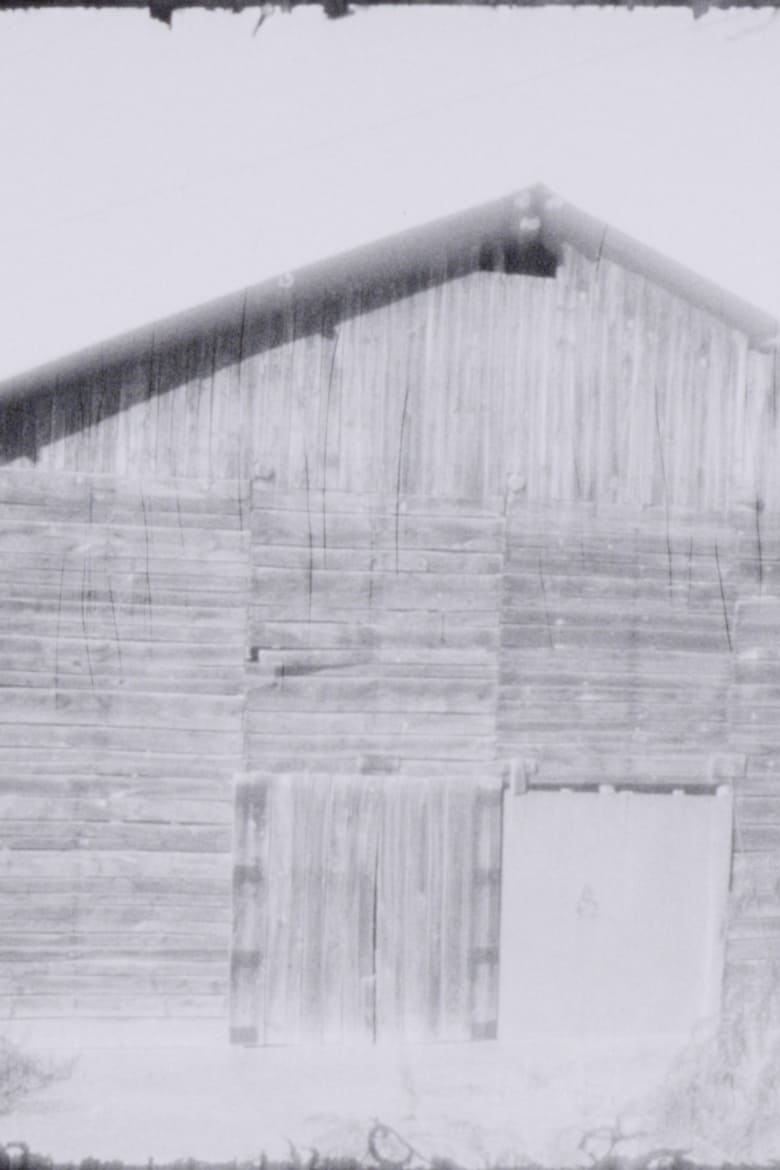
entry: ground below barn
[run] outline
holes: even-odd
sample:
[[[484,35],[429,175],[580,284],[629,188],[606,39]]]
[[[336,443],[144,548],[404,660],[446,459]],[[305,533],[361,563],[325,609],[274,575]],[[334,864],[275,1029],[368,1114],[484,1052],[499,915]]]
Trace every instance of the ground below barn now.
[[[583,1150],[582,1136],[595,1128],[621,1125],[625,1133],[645,1132],[639,1143],[650,1149],[666,1136],[648,1129],[647,1103],[667,1073],[673,1053],[668,1043],[647,1044],[641,1052],[616,1044],[509,1047],[494,1042],[402,1048],[232,1048],[223,1043],[193,1045],[174,1035],[169,1043],[152,1049],[139,1030],[117,1036],[95,1026],[79,1040],[52,1033],[47,1039],[27,1037],[26,1049],[56,1060],[78,1055],[70,1076],[28,1097],[0,1121],[2,1141],[25,1141],[33,1152],[63,1161],[94,1157],[138,1162],[171,1160],[189,1156],[211,1160],[289,1157],[291,1142],[305,1160],[314,1149],[321,1155],[366,1157],[368,1132],[377,1120],[398,1131],[417,1151],[419,1164],[430,1158],[450,1158],[468,1168],[535,1160],[553,1164],[588,1163],[605,1151],[606,1136],[594,1136]],[[721,1151],[697,1150],[700,1157],[716,1161]]]

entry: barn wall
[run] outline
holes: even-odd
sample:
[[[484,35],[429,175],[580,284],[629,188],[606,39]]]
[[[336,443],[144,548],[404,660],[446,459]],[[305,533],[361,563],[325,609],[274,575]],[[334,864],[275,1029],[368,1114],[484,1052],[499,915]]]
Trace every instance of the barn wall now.
[[[538,763],[539,784],[627,784],[706,787],[731,774],[739,764],[730,758],[731,713],[729,699],[734,665],[734,621],[738,535],[729,519],[648,509],[641,513],[573,504],[550,510],[516,501],[509,514],[502,619],[501,682],[499,708],[500,750],[505,757],[528,757]]]
[[[234,486],[86,478],[63,474],[0,473],[0,811],[0,1017],[226,1017],[231,910],[231,849],[234,775],[241,765],[247,558]]]
[[[641,513],[579,505],[549,509],[514,501],[508,515],[501,635],[498,737],[498,759],[516,761],[514,782],[544,788],[610,785],[655,791],[706,791],[722,783],[733,786],[735,826],[726,958],[726,992],[729,1011],[747,998],[777,995],[774,973],[780,952],[780,654],[777,635],[780,610],[780,522],[750,505],[724,516],[648,509]]]
[[[240,1042],[287,1043],[314,1039],[340,1042],[397,1040],[454,1041],[496,1036],[497,1020],[501,793],[485,776],[443,775],[420,777],[336,773],[272,774],[252,779],[238,791],[237,818],[235,945],[232,954],[231,1036]]]
[[[532,501],[572,500],[719,510],[758,496],[770,507],[780,507],[780,469],[774,455],[779,437],[775,359],[749,351],[744,337],[686,302],[607,261],[592,263],[569,249],[555,279],[479,271],[422,289],[411,285],[354,294],[350,299],[302,313],[291,296],[288,314],[261,321],[238,320],[232,333],[203,338],[180,352],[141,355],[135,362],[39,400],[33,413],[6,410],[2,428],[6,459],[37,460],[44,468],[204,478],[263,477],[276,488],[478,498],[503,495],[509,479]]]
[[[267,1042],[361,1034],[443,1039],[496,1033],[499,809],[494,747],[504,516],[485,502],[331,496],[326,501],[272,492],[261,482],[244,498],[235,484],[44,473],[40,470],[0,472],[0,546],[5,554],[0,609],[0,796],[3,848],[0,858],[0,1011],[6,1019],[209,1019],[233,1025]],[[332,948],[351,912],[353,881],[372,892],[355,924],[374,965],[367,984],[346,954],[341,979]],[[352,833],[360,845],[354,866],[333,847]],[[267,850],[272,881],[263,893],[257,850]],[[257,817],[257,791],[267,792],[270,820]],[[257,914],[267,915],[267,933],[259,936]]]
[[[335,492],[281,493],[253,484],[251,516],[252,584],[245,739],[248,782],[237,803],[236,914],[233,959],[233,1035],[269,1042],[394,1037],[448,1041],[496,1034],[500,808],[496,750],[496,704],[504,524],[503,502],[359,495]]]
[[[728,941],[727,997],[730,1008],[743,1003],[769,1005],[774,996],[777,1010],[777,966],[780,955],[780,723],[778,703],[780,699],[780,523],[776,515],[745,507],[734,520],[737,531],[737,555],[734,572],[736,602],[734,613],[734,669],[729,699],[732,748],[744,755],[744,774],[737,787],[732,916]],[[757,1009],[753,1018],[765,1025],[765,1019]]]
[[[234,901],[254,862],[249,837],[233,843],[235,777],[271,792],[277,814],[273,849],[297,857],[296,841],[322,826],[300,795],[314,782],[327,805],[331,786],[392,794],[380,820],[404,819],[404,802],[430,791],[427,873],[452,850],[436,848],[450,784],[474,795],[509,773],[534,786],[625,785],[665,790],[733,784],[736,821],[726,988],[733,1001],[765,991],[780,952],[780,748],[776,717],[780,678],[780,522],[751,505],[727,515],[569,505],[549,509],[513,496],[505,519],[497,503],[399,498],[332,495],[280,494],[257,482],[250,497],[239,497],[236,486],[5,471],[0,477],[3,557],[0,636],[0,793],[3,845],[0,855],[0,949],[4,962],[0,1009],[6,1017],[202,1015],[227,1022],[231,949],[242,954],[232,976],[259,1036],[297,1038],[319,1000],[304,1009],[262,965],[257,922],[234,917]],[[463,822],[473,880],[460,887],[462,926],[457,1010],[437,1001],[421,1016],[411,991],[395,1000],[406,1033],[449,1039],[495,1018],[495,835],[489,827],[477,860],[472,810]],[[320,1021],[324,1034],[366,1011],[353,997],[348,1006],[330,999]],[[289,922],[267,952],[294,966],[297,928]],[[274,897],[284,903],[295,873],[281,865]],[[266,1017],[256,1001],[267,977],[275,997]],[[387,897],[400,907],[409,894],[399,887]],[[316,895],[306,910],[321,927]],[[294,801],[309,817],[295,826]]]
[[[232,882],[233,778],[284,785],[292,774],[483,782],[507,770],[536,784],[628,783],[666,789],[733,782],[737,800],[728,974],[735,995],[764,984],[780,949],[780,756],[776,636],[780,623],[780,464],[775,359],[749,351],[745,338],[634,274],[568,252],[555,280],[480,271],[423,290],[399,287],[385,304],[362,293],[305,321],[294,310],[272,322],[237,322],[235,330],[163,358],[152,352],[116,371],[2,412],[3,611],[0,627],[0,797],[3,801],[0,907],[5,964],[0,1013],[227,1016]]]
[[[354,771],[358,760],[362,770],[428,775],[433,771],[477,773],[495,759],[496,696],[504,519],[491,502],[357,496],[336,493],[280,494],[256,484],[252,501],[252,596],[250,616],[251,646],[246,721],[248,767],[261,770]]]

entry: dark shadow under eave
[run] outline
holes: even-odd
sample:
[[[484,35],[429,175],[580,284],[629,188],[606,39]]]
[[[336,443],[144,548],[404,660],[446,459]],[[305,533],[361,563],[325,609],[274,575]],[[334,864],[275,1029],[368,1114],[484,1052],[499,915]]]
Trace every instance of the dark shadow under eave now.
[[[315,334],[331,338],[341,322],[479,271],[545,278],[555,278],[560,258],[535,238],[523,243],[513,236],[497,239],[485,239],[433,262],[428,258],[410,268],[401,256],[397,265],[391,262],[376,280],[356,280],[335,271],[327,284],[316,276],[289,284],[277,281],[223,300],[217,312],[194,313],[189,321],[177,327],[165,322],[127,339],[107,343],[90,352],[66,374],[45,375],[23,395],[0,404],[0,466],[23,458],[35,463],[43,446],[95,425],[125,409],[200,378],[206,378],[261,353]]]

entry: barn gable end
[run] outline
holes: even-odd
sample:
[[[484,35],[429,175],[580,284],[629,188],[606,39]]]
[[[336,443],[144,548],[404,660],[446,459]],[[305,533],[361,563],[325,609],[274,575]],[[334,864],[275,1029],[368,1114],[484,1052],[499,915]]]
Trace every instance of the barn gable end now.
[[[501,790],[570,788],[733,793],[735,815],[725,982],[734,1003],[765,981],[780,947],[780,743],[777,739],[780,472],[774,322],[537,189],[265,285],[0,387],[3,589],[0,595],[0,795],[4,808],[0,884],[0,949],[8,970],[0,1010],[6,1019],[201,1017],[248,1043],[359,1036],[458,1039],[496,1035],[500,1020]]]

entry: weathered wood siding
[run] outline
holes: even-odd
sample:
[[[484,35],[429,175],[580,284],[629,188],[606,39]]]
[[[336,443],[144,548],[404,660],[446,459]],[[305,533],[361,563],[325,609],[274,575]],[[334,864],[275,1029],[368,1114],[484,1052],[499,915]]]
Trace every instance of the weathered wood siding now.
[[[1,430],[5,460],[37,459],[41,467],[125,474],[248,479],[254,473],[280,489],[478,498],[503,495],[510,479],[533,501],[575,500],[716,510],[759,496],[769,508],[780,507],[780,464],[775,456],[779,439],[775,358],[750,351],[745,337],[654,284],[609,262],[592,263],[569,249],[555,279],[479,271],[420,290],[412,286],[383,290],[357,290],[348,302],[322,305],[319,313],[297,311],[293,285],[287,314],[260,321],[237,320],[230,335],[204,336],[187,350],[163,356],[151,352],[130,366],[41,398],[33,410],[4,409]]]
[[[732,748],[744,755],[744,773],[736,785],[735,854],[731,914],[728,938],[726,989],[730,1004],[777,994],[777,965],[780,958],[780,716],[780,516],[747,506],[735,518],[736,540],[733,674],[729,700]]]
[[[281,494],[256,483],[252,498],[252,566],[251,643],[246,726],[248,767],[265,770],[356,770],[394,772],[464,771],[475,776],[495,759],[496,696],[504,522],[493,502],[361,496],[338,493]]]
[[[247,553],[234,486],[3,472],[0,476],[0,832],[0,1015],[20,1017],[117,1016],[153,1017],[198,1015],[224,1018],[227,1008],[231,911],[230,887],[234,776],[242,762],[243,658],[246,625]]]
[[[379,821],[395,849],[416,799],[436,858],[449,799],[510,772],[535,784],[624,784],[669,788],[734,783],[737,821],[727,973],[735,991],[763,981],[780,954],[780,530],[780,445],[775,358],[751,351],[745,337],[638,276],[568,251],[555,279],[481,271],[433,284],[366,291],[302,314],[290,289],[289,311],[261,321],[246,319],[177,353],[155,353],[0,412],[3,583],[0,632],[0,835],[1,1011],[19,1014],[227,1015],[231,946],[234,1024],[268,1038],[365,1028],[365,921],[353,918],[356,963],[337,985],[290,991],[303,937],[320,957],[332,944],[331,926],[313,913],[324,884],[333,905],[346,895],[342,869],[290,867],[272,888],[262,859],[320,829],[311,809],[328,806],[330,831],[343,841],[351,817],[366,818],[367,855],[344,863],[355,874],[381,857]],[[449,1035],[491,1020],[496,938],[486,926],[481,968],[459,984],[457,1012],[415,981],[375,999],[376,1018],[418,1035]],[[388,900],[387,930],[416,905],[390,860],[375,868],[374,891]],[[313,900],[295,936],[280,907],[305,880]],[[492,881],[474,879],[466,918],[491,923]],[[235,870],[231,860],[235,775],[240,777]]]
[[[577,787],[606,784],[652,790],[703,789],[730,783],[735,793],[734,854],[727,949],[726,985],[731,1004],[747,994],[767,993],[780,952],[780,654],[780,520],[751,504],[727,515],[669,512],[662,508],[639,512],[575,505],[541,509],[515,500],[509,512],[501,633],[501,667],[498,714],[499,758],[516,759],[520,784]]]
[[[502,501],[361,495],[331,491],[282,493],[255,482],[251,507],[252,587],[246,726],[247,771],[266,774],[238,794],[233,1034],[271,1042],[362,1036],[455,1039],[495,1032],[499,839],[496,758],[496,703],[504,526]],[[493,784],[492,803],[481,791]]]
[[[464,776],[411,777],[330,774],[269,775],[239,788],[237,812],[236,916],[233,961],[232,1033],[235,1039],[261,1043],[368,1039],[457,1040],[495,1036],[497,1015],[498,910],[500,859],[500,788],[483,786]]]
[[[509,514],[502,620],[501,683],[499,710],[501,755],[535,760],[539,784],[620,784],[700,787],[715,784],[735,770],[731,759],[729,694],[732,680],[737,533],[724,517],[667,513],[663,508],[634,512],[576,504],[550,509],[516,501]]]
[[[282,494],[257,481],[251,497],[251,598],[246,727],[247,769],[271,774],[240,795],[234,959],[234,1031],[269,1041],[365,1035],[454,1040],[496,1029],[498,802],[492,799],[490,820],[482,820],[482,786],[496,785],[496,700],[504,534],[503,501],[365,495],[319,490]]]

